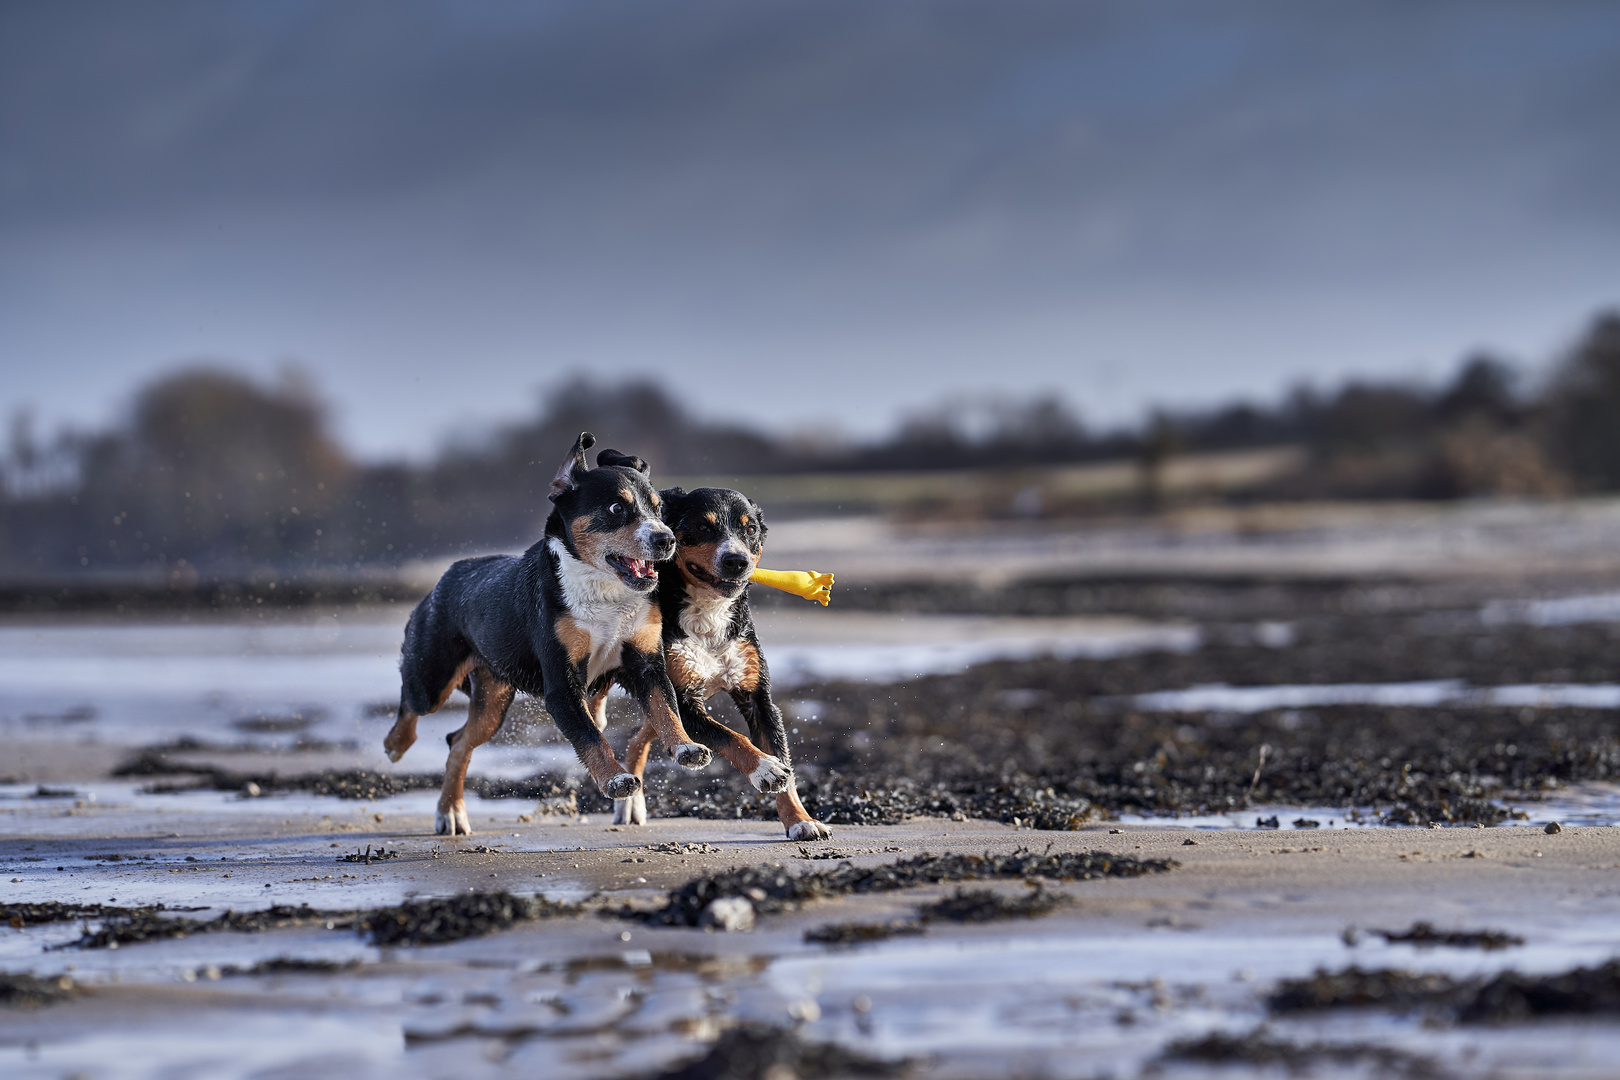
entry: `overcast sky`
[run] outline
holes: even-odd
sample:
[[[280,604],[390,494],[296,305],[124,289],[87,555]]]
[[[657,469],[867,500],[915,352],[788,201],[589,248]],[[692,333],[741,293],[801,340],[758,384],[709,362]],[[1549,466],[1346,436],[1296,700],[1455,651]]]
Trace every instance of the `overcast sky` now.
[[[1277,394],[1298,379],[1329,383],[1350,372],[1442,377],[1477,346],[1544,363],[1601,307],[1620,304],[1620,4],[1529,0],[1123,3],[462,2],[6,2],[0,20],[0,407],[32,406],[46,425],[111,421],[143,378],[204,357],[266,375],[291,359],[314,373],[349,444],[368,456],[429,454],[443,439],[534,411],[538,393],[570,372],[660,374],[694,410],[780,429],[826,422],[863,435],[944,394],[1062,392],[1089,421],[1118,423],[1150,406]]]

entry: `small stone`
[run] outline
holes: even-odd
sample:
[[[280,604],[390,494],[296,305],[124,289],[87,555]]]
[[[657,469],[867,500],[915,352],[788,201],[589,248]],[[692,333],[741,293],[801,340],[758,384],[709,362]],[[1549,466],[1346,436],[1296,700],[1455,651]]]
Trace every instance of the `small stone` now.
[[[1188,838],[1183,840],[1183,846],[1195,846],[1199,843],[1196,839]]]
[[[726,932],[741,932],[751,930],[755,923],[755,913],[753,905],[747,899],[740,897],[722,897],[711,901],[704,909],[700,916],[699,925],[705,928],[720,930]]]
[[[1545,826],[1544,831],[1547,834],[1556,834],[1561,833],[1562,829],[1560,823],[1556,821],[1552,821]]]
[[[250,781],[243,786],[242,793],[245,797],[255,798],[262,796],[262,790],[256,782]]]

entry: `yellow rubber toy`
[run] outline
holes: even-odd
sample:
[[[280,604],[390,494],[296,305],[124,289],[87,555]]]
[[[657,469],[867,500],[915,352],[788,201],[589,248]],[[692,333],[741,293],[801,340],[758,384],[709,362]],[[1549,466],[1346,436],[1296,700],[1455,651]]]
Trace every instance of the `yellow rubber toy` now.
[[[834,575],[830,573],[820,573],[813,571],[780,571],[757,568],[751,575],[752,581],[820,603],[824,607],[829,604]]]

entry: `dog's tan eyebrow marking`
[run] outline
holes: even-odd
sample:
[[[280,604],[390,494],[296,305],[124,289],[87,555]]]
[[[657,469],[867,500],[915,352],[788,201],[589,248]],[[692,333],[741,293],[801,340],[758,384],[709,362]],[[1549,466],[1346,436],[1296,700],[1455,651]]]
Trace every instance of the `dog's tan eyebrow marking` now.
[[[630,502],[634,502],[634,496],[632,492],[627,489],[620,489],[619,494],[623,499]]]
[[[745,514],[740,516],[740,521],[742,524],[746,524],[750,521],[749,515]]]
[[[661,498],[656,494],[651,495],[651,503],[655,508],[661,506]]]
[[[706,520],[712,524],[717,523],[717,518],[715,512],[709,512],[704,515]]]

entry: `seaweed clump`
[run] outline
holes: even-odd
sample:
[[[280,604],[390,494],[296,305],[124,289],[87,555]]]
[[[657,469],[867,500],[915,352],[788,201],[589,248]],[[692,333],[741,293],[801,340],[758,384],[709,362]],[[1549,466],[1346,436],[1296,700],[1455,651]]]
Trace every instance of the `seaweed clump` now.
[[[759,913],[776,913],[804,901],[848,894],[893,891],[921,885],[994,878],[1044,878],[1071,881],[1110,877],[1134,877],[1174,869],[1180,864],[1170,859],[1140,859],[1099,851],[1081,853],[1037,854],[1024,848],[1005,855],[925,855],[873,867],[847,865],[795,875],[780,865],[732,869],[695,878],[672,892],[665,907],[645,917],[664,925],[700,926],[702,913],[713,900],[735,897],[747,898]]]
[[[577,914],[580,909],[575,905],[549,901],[540,896],[525,898],[499,892],[471,893],[444,898],[413,901],[393,907],[377,909],[358,916],[353,923],[360,931],[369,933],[373,943],[379,945],[417,945],[449,942],[491,933],[521,922],[543,918]]]
[[[900,1075],[906,1068],[906,1062],[890,1062],[865,1056],[832,1043],[808,1042],[792,1030],[753,1022],[728,1029],[703,1057],[659,1074],[655,1080],[756,1080],[769,1076],[793,1076],[805,1080],[850,1076],[885,1077]]]
[[[164,916],[156,908],[123,909],[93,930],[87,926],[78,940],[56,947],[85,949],[102,948],[115,949],[124,945],[181,938],[196,934],[229,931],[254,933],[320,921],[348,926],[353,913],[318,910],[305,905],[276,905],[269,908],[242,912],[230,910],[211,920]]]
[[[1301,1044],[1272,1039],[1260,1028],[1241,1035],[1233,1035],[1216,1032],[1194,1039],[1171,1042],[1162,1053],[1162,1060],[1191,1061],[1220,1066],[1244,1065],[1261,1067],[1280,1066],[1292,1074],[1303,1074],[1313,1066],[1326,1063],[1344,1066],[1370,1064],[1376,1067],[1377,1075],[1398,1076],[1419,1080],[1444,1075],[1433,1061],[1391,1048],[1360,1044],[1334,1044],[1317,1042]]]
[[[1420,948],[1438,947],[1475,948],[1491,951],[1522,945],[1526,942],[1523,937],[1502,931],[1492,930],[1470,931],[1440,931],[1427,921],[1417,921],[1407,931],[1372,930],[1372,933],[1384,938],[1386,942],[1393,944],[1410,944]]]
[[[14,973],[0,972],[0,1006],[30,1009],[65,1001],[77,996],[79,992],[78,986],[70,976],[64,975],[43,978],[27,973]]]
[[[1048,914],[1067,901],[1065,896],[1038,886],[1024,894],[1010,896],[988,889],[965,890],[959,887],[952,896],[920,907],[918,916],[925,921],[939,919],[960,922],[988,922],[1014,918],[1030,918]]]
[[[1439,974],[1414,974],[1397,970],[1363,971],[1354,967],[1335,974],[1319,971],[1308,979],[1283,981],[1268,1001],[1273,1011],[1288,1012],[1343,1007],[1380,1007],[1402,1012],[1422,1010],[1448,1013],[1460,1023],[1505,1023],[1552,1015],[1620,1015],[1620,959],[1593,968],[1581,967],[1549,975],[1530,975],[1508,970],[1488,979],[1480,977],[1462,980]]]

